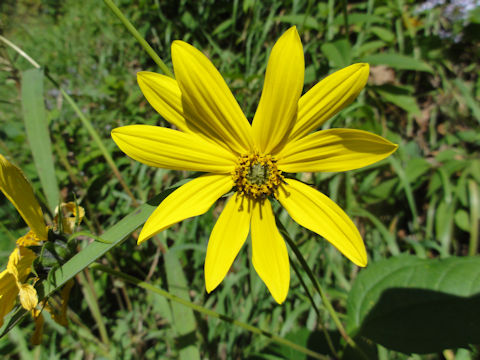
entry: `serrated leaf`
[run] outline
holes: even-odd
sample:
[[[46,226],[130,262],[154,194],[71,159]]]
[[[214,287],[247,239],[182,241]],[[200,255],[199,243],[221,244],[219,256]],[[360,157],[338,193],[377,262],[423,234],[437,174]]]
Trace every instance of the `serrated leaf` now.
[[[478,320],[480,313],[480,257],[453,257],[445,259],[420,259],[413,256],[405,255],[377,262],[362,271],[356,280],[349,295],[347,303],[348,316],[347,321],[347,331],[352,335],[365,337],[388,348],[406,353],[425,353],[438,352],[444,349],[463,347],[479,342],[480,324]]]
[[[362,58],[361,61],[369,63],[371,65],[386,65],[398,70],[409,70],[429,72],[432,73],[433,71],[431,67],[426,63],[422,61],[406,55],[390,53],[381,53],[367,56]]]

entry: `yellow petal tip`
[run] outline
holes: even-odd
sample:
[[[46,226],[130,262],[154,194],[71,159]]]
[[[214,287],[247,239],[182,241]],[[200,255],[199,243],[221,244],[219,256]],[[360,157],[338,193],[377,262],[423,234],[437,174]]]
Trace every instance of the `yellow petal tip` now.
[[[184,45],[189,45],[189,44],[181,40],[174,40],[171,45],[171,48],[172,52],[176,49],[181,48],[186,46]],[[173,57],[173,52],[172,55]]]
[[[285,295],[279,296],[273,296],[273,293],[272,296],[274,298],[275,302],[276,302],[280,305],[284,302],[286,298],[288,293],[285,293]]]
[[[140,245],[147,240],[148,240],[148,237],[144,236],[142,236],[142,232],[139,236],[139,238],[137,240],[137,245]]]
[[[140,245],[147,240],[153,236],[149,233],[147,235],[147,232],[145,230],[145,226],[144,226],[141,231],[137,240],[137,245]]]

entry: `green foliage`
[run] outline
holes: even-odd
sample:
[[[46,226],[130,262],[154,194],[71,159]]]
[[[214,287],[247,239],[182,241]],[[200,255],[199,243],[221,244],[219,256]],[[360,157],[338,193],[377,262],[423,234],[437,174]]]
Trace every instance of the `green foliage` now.
[[[413,351],[412,359],[476,359],[479,327],[469,320],[478,318],[478,287],[476,283],[480,206],[479,57],[479,9],[472,11],[467,20],[450,16],[446,4],[422,11],[418,2],[389,0],[345,2],[333,1],[213,1],[119,1],[115,3],[171,69],[170,43],[181,38],[205,52],[222,73],[248,118],[252,119],[259,100],[268,54],[276,39],[287,28],[296,24],[305,47],[305,91],[333,70],[360,61],[370,63],[371,75],[366,88],[355,102],[326,123],[325,127],[353,127],[377,133],[400,145],[395,158],[349,173],[300,174],[301,180],[310,183],[341,205],[356,222],[366,243],[370,265],[361,271],[347,261],[331,245],[294,223],[283,210],[277,211],[279,218],[331,300],[343,323],[369,358],[404,359]],[[102,1],[5,0],[0,3],[0,33],[34,58],[79,107],[76,111],[53,82],[27,77],[41,72],[0,41],[0,152],[21,167],[48,209],[56,203],[51,171],[41,172],[36,155],[53,161],[61,201],[77,200],[86,210],[84,229],[104,240],[89,243],[85,235],[79,236],[81,252],[53,276],[59,285],[78,272],[86,264],[95,260],[218,313],[278,335],[323,354],[331,355],[321,328],[326,328],[340,357],[356,359],[359,354],[345,344],[304,270],[299,271],[320,311],[317,315],[299,278],[292,273],[290,293],[282,307],[274,303],[252,266],[248,244],[240,253],[222,285],[209,295],[204,291],[203,266],[209,234],[225,202],[221,200],[203,216],[187,220],[138,247],[136,230],[159,202],[150,198],[191,175],[148,167],[125,157],[110,139],[110,129],[127,124],[168,125],[144,99],[136,83],[136,71],[161,71]],[[129,285],[114,276],[91,270],[73,288],[69,308],[69,329],[58,326],[47,314],[43,345],[33,348],[27,341],[34,328],[26,319],[0,340],[2,358],[72,359],[86,357],[131,359],[186,358],[305,359],[305,355],[221,319],[204,316],[151,292]],[[25,225],[4,197],[0,199],[0,264],[5,264],[16,239],[25,233]],[[43,111],[50,137],[29,132],[30,120]],[[115,175],[102,150],[113,158],[121,176]],[[36,110],[24,115],[21,108],[34,109],[27,101],[35,102]],[[45,283],[44,293],[50,293],[55,287]],[[106,150],[91,139],[94,132]],[[92,124],[89,130],[78,111]],[[140,206],[125,192],[127,186]],[[52,151],[42,146],[51,141]]]
[[[25,129],[36,167],[49,209],[52,214],[59,203],[59,193],[52,156],[52,151],[45,113],[43,93],[43,82],[44,78],[43,71],[36,69],[30,69],[22,72],[22,102],[23,116],[25,124]]]
[[[386,347],[407,353],[432,353],[448,348],[468,347],[468,345],[475,342],[480,329],[480,324],[475,320],[480,314],[480,276],[480,257],[452,257],[440,260],[424,259],[404,255],[380,261],[372,265],[358,276],[348,298],[347,305],[349,334],[366,337]]]

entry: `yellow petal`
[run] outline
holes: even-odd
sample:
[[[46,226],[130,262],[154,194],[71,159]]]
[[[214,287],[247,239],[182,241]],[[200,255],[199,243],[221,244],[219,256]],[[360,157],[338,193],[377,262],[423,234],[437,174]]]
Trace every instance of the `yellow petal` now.
[[[358,266],[366,266],[367,262],[367,256],[365,246],[361,237],[357,229],[353,223],[341,208],[326,196],[311,187],[293,179],[285,179],[287,185],[278,191],[278,199],[293,219],[302,226],[322,236],[336,247],[337,249]]]
[[[224,278],[245,241],[249,233],[251,213],[250,204],[249,200],[235,193],[228,201],[224,209],[218,219],[211,234],[208,244],[205,262],[205,280],[207,292],[211,292],[221,283]]]
[[[37,236],[43,240],[47,239],[47,232],[41,209],[30,185],[20,169],[12,164],[2,155],[0,155],[0,189],[15,207],[26,223],[37,235]]]
[[[58,312],[53,310],[47,303],[45,308],[51,315],[54,321],[63,326],[66,327],[68,326],[67,312],[69,299],[71,290],[75,282],[71,278],[64,286],[60,292],[60,296],[61,302],[60,309]]]
[[[18,289],[17,282],[15,276],[11,274],[8,270],[6,270],[0,273],[0,328],[3,324],[4,318],[13,308],[18,294]]]
[[[284,146],[296,120],[297,106],[302,90],[304,81],[304,56],[301,41],[296,28],[292,27],[281,36],[272,49],[267,67],[262,95],[252,125],[253,135],[260,152],[264,154],[275,154],[277,150]]]
[[[41,245],[42,241],[31,229],[28,233],[18,239],[17,239],[16,243],[17,245],[22,247],[37,246]]]
[[[10,256],[7,265],[7,270],[16,277],[19,282],[23,283],[31,272],[31,267],[34,261],[37,256],[33,251],[25,247],[19,246],[14,249],[14,250]]]
[[[44,323],[44,318],[41,312],[41,310],[36,309],[32,309],[32,316],[34,317],[35,325],[35,330],[31,338],[31,341],[32,345],[40,345],[42,340]]]
[[[138,238],[138,244],[139,244],[171,226],[185,219],[205,213],[217,199],[229,191],[233,186],[233,181],[230,174],[226,175],[207,174],[190,181],[183,185],[168,196],[157,208],[147,220]]]
[[[81,222],[85,215],[85,209],[74,202],[67,202],[69,203],[62,202],[60,206],[60,211],[62,211],[62,227],[63,233],[68,234],[72,234],[74,230]],[[55,212],[54,223],[57,229],[60,225],[58,224],[59,218],[59,206],[55,207]],[[78,210],[78,216],[77,213],[77,208]]]
[[[117,128],[112,131],[112,137],[121,150],[129,156],[134,159],[148,165],[163,168],[178,170],[185,170],[220,173],[228,173],[232,171],[236,163],[236,158],[232,153],[218,145],[207,141],[194,134],[179,131],[156,126],[140,125],[132,125]]]
[[[21,284],[19,288],[19,292],[20,302],[23,308],[29,311],[33,309],[37,306],[38,302],[38,298],[37,293],[35,289],[32,285],[28,284]]]
[[[285,300],[289,289],[290,275],[290,271],[288,254],[285,242],[278,230],[269,200],[261,202],[256,202],[253,211],[251,223],[252,253],[252,263],[257,273],[266,285],[276,302],[280,304]]]
[[[181,92],[179,87],[177,81],[167,76],[152,72],[144,71],[137,73],[137,81],[145,97],[152,106],[165,120],[174,125],[179,129],[186,132],[190,131],[187,126],[184,118],[181,97]]]
[[[182,41],[174,41],[172,45],[172,60],[177,81],[182,93],[182,102],[184,115],[188,126],[192,131],[203,135],[223,146],[239,154],[247,153],[252,147],[251,127],[238,104],[221,75],[206,56],[192,46]]]
[[[356,169],[375,163],[385,158],[394,152],[398,146],[375,134],[360,130],[344,129],[330,129],[313,133],[293,142],[289,142],[277,157],[278,160],[277,165],[280,170],[287,172],[329,172],[344,171]]]
[[[369,73],[369,65],[365,63],[357,63],[349,66],[330,75],[318,83],[311,89],[301,97],[298,103],[298,114],[297,121],[290,135],[290,140],[294,140],[304,136],[313,131],[317,130],[324,122],[351,103],[358,95],[365,85],[367,81]]]

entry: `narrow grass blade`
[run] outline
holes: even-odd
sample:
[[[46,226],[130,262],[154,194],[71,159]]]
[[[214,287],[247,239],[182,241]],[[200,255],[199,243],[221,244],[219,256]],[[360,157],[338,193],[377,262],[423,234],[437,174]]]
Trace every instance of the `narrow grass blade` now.
[[[116,246],[121,244],[135,229],[142,225],[160,202],[173,191],[178,187],[173,187],[161,193],[147,203],[139,207],[105,232],[101,237],[103,242],[94,241],[88,245],[79,253],[74,256],[57,270],[52,271],[49,275],[50,281],[46,281],[41,285],[36,288],[40,298],[44,298],[51,295],[69,280],[85,268],[101,257],[110,250]],[[25,310],[19,309],[12,317],[1,333],[0,338],[13,328],[18,321],[26,314]]]
[[[341,335],[348,344],[349,345],[358,352],[358,355],[365,359],[369,359],[363,351],[356,343],[347,333],[336,312],[322,287],[314,275],[312,271],[308,265],[305,259],[299,250],[295,243],[290,237],[288,233],[283,225],[280,221],[276,221],[277,225],[282,235],[292,250],[295,254],[302,267],[312,283],[319,294],[322,300],[324,306],[332,318],[337,328]]]
[[[194,310],[172,301],[171,306],[174,320],[172,325],[175,329],[178,335],[176,343],[179,351],[179,359],[184,360],[191,360],[200,359],[200,354],[196,346],[196,323],[193,311]],[[183,271],[182,267],[175,251],[169,251],[164,258],[165,260],[165,268],[169,291],[171,294],[187,300],[189,297],[187,280]]]
[[[406,174],[398,159],[394,156],[390,156],[389,160],[394,170],[397,174],[403,187],[407,201],[409,205],[413,220],[413,224],[414,230],[418,232],[419,226],[418,217],[418,213],[412,189],[409,182]]]
[[[148,54],[162,70],[164,74],[168,76],[173,78],[173,74],[171,72],[165,64],[158,55],[148,43],[140,34],[127,18],[123,14],[120,9],[116,6],[112,0],[104,0],[104,2],[110,9],[120,20],[127,29],[134,37],[140,44]]]
[[[460,91],[463,98],[463,99],[472,112],[473,115],[475,119],[479,122],[480,122],[480,107],[477,100],[472,96],[472,92],[467,86],[464,81],[460,79],[456,79],[455,78],[454,83]]]
[[[48,72],[45,75],[49,81],[59,89],[62,95],[72,107],[73,109],[79,117],[83,125],[87,130],[94,141],[100,150],[107,163],[125,191],[132,200],[132,203],[135,207],[137,204],[136,200],[125,181],[104,144],[98,133],[90,121],[82,112],[75,102],[59,84],[54,79]],[[38,70],[41,66],[33,59],[21,49],[7,39],[0,35],[0,40],[9,46],[24,58]]]
[[[92,315],[96,323],[103,343],[108,347],[110,343],[108,335],[101,311],[99,306],[98,301],[93,284],[89,281],[85,275],[89,270],[85,268],[84,272],[80,272],[77,276],[78,281],[81,285],[83,294]]]
[[[170,300],[192,309],[195,311],[210,317],[216,318],[244,329],[256,335],[262,335],[267,337],[273,342],[287,346],[297,351],[307,355],[314,359],[327,360],[330,358],[278,336],[271,333],[265,330],[260,329],[254,326],[247,324],[211,310],[178,297],[166,291],[134,277],[112,269],[97,263],[92,265],[92,268],[118,277],[145,290],[150,291],[165,297]]]
[[[469,255],[472,256],[476,255],[478,248],[478,230],[478,226],[480,215],[480,196],[478,188],[478,184],[473,180],[469,180],[468,183],[470,202],[470,234]]]
[[[44,75],[42,69],[34,68],[22,72],[22,82],[21,95],[23,114],[27,138],[32,152],[33,158],[40,180],[42,187],[49,208],[52,214],[55,208],[59,203],[59,193],[52,155],[52,149],[44,105],[43,90],[43,83]]]

